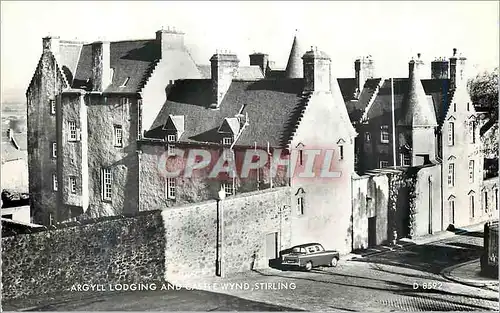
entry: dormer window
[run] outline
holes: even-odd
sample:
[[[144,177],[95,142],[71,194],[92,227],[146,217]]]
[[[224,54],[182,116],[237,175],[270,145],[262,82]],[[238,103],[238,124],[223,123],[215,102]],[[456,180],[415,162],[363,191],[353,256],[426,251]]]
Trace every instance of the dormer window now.
[[[226,146],[230,146],[232,144],[233,140],[233,138],[229,137],[223,137],[222,142],[223,145]]]
[[[126,87],[126,86],[129,81],[130,77],[127,77],[122,84],[123,85],[120,85],[121,88]]]

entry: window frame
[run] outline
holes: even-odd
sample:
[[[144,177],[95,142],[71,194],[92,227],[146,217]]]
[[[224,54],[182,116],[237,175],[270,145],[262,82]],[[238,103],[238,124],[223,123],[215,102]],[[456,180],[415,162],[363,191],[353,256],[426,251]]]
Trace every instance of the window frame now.
[[[114,126],[113,124],[113,133],[114,147],[119,148],[123,148],[124,144],[123,135],[124,134],[122,125],[115,124]],[[120,136],[117,135],[120,133]]]
[[[455,225],[455,201],[454,199],[450,199],[449,201],[448,199],[448,208],[449,208],[451,224]]]
[[[76,177],[74,176],[70,176],[69,179],[69,185],[70,193],[75,194],[76,194]]]
[[[470,194],[469,197],[469,210],[470,218],[474,218],[475,216],[475,203],[474,194]]]
[[[57,192],[58,190],[58,182],[57,175],[58,174],[54,173],[52,175],[52,190],[53,192]]]
[[[226,192],[224,193],[228,196],[234,195],[235,193],[235,188],[233,183],[232,182],[228,183],[227,182],[223,182],[222,184],[221,182],[221,188]]]
[[[57,142],[52,142],[51,145],[51,152],[52,152],[51,154],[53,159],[56,159],[57,157]]]
[[[67,122],[68,126],[68,141],[73,142],[79,141],[78,140],[78,129],[76,121],[72,120]],[[72,126],[74,126],[74,129],[72,129]],[[73,135],[74,133],[74,137]]]
[[[454,125],[455,123],[451,121],[449,122],[448,123],[448,146],[454,146],[454,136],[455,138]]]
[[[447,174],[448,182],[448,186],[450,187],[454,187],[455,185],[455,164],[453,163],[449,163],[448,166],[448,176]]]
[[[339,145],[339,160],[344,160],[344,147],[343,145]]]
[[[386,144],[390,142],[389,126],[387,125],[381,125],[380,128],[380,142],[384,144]],[[387,135],[387,139],[384,139],[385,135]]]
[[[411,155],[407,153],[402,153],[400,154],[401,156],[401,165],[404,166],[411,166]],[[408,161],[407,163],[404,161]]]
[[[474,183],[475,178],[474,175],[475,164],[474,160],[469,160],[468,164],[469,182],[470,183]]]
[[[101,173],[102,177],[101,196],[102,201],[104,201],[108,202],[112,201],[112,197],[113,177],[111,168],[107,167],[103,168],[102,167]],[[109,185],[109,189],[107,188]]]
[[[303,216],[305,213],[304,195],[301,195],[297,197],[297,213],[299,216]]]
[[[165,194],[167,199],[171,200],[175,200],[176,198],[176,186],[177,186],[175,177],[167,177],[165,181]]]
[[[56,113],[56,104],[55,99],[49,99],[50,113],[51,115],[55,115]]]
[[[370,143],[371,141],[371,133],[369,132],[365,132],[365,143]]]
[[[379,168],[385,168],[389,167],[389,162],[385,160],[381,160],[380,162],[379,160]],[[381,165],[383,164],[386,164],[386,166]]]

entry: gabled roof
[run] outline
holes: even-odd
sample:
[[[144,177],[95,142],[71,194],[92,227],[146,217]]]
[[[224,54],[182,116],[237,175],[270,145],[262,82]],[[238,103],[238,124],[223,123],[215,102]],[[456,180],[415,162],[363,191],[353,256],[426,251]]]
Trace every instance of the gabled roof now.
[[[238,74],[235,80],[257,80],[265,78],[259,66],[255,65],[253,66],[240,66],[238,69]],[[206,79],[210,79],[211,77],[211,65],[197,65],[198,70],[200,71],[201,77],[201,78]]]
[[[125,92],[134,93],[139,91],[142,87],[143,82],[152,65],[161,58],[161,48],[159,43],[155,39],[147,40],[119,41],[110,43],[110,67],[113,68],[113,79],[110,85],[104,92]],[[92,47],[90,43],[82,46],[72,86],[74,88],[79,88],[87,90],[91,87],[90,82],[92,74]],[[173,51],[168,59],[172,63],[178,62],[179,55],[185,55],[185,51],[171,50]],[[124,87],[120,87],[127,78],[129,78],[127,85]]]
[[[381,78],[377,78],[367,79],[365,83],[364,87],[360,94],[359,99],[354,99],[354,95],[356,87],[355,79],[341,78],[337,79],[341,92],[345,102],[346,108],[350,118],[351,122],[359,121],[362,116],[375,93],[377,89],[377,87],[381,80]]]
[[[404,98],[403,107],[403,115],[398,120],[398,125],[411,126],[437,126],[436,115],[432,106],[430,105],[418,74],[418,70],[416,68],[410,72],[408,83],[408,88]]]
[[[298,39],[296,34],[294,37],[288,61],[285,72],[285,78],[303,78],[303,62],[302,57],[304,53]]]
[[[183,132],[184,130],[184,116],[176,116],[170,115],[167,119],[167,121],[166,121],[163,129],[166,130],[174,130],[174,129],[179,132]]]
[[[229,118],[225,118],[222,124],[219,128],[218,131],[222,133],[233,133],[231,134],[236,135],[239,133],[240,129],[240,123],[237,117],[231,117]]]
[[[252,146],[256,143],[260,146],[267,146],[268,141],[272,147],[282,146],[288,142],[287,134],[288,126],[297,122],[292,117],[295,108],[300,105],[302,101],[303,79],[264,80],[254,81],[233,81],[218,110],[209,109],[212,90],[212,82],[208,78],[199,80],[177,80],[173,86],[163,107],[146,136],[150,138],[164,138],[164,132],[162,128],[169,115],[185,115],[185,131],[179,139],[180,141],[197,142],[207,142],[216,143],[220,142],[220,135],[218,130],[225,118],[234,117],[240,112],[242,105],[246,105],[240,114],[248,114],[249,124],[242,133],[236,144]]]

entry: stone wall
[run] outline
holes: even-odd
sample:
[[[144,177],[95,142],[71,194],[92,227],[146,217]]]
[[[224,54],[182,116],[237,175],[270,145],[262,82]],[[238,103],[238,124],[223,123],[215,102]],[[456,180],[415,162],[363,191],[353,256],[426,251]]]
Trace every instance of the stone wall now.
[[[132,217],[113,217],[85,222],[81,225],[34,233],[2,238],[2,297],[11,298],[51,292],[69,291],[72,285],[85,284],[143,283],[165,279],[178,282],[187,277],[215,275],[218,243],[218,207],[223,210],[222,245],[222,266],[225,274],[239,272],[268,266],[269,259],[277,257],[279,251],[290,247],[291,224],[290,219],[290,188],[282,187],[230,197],[220,202],[210,201],[199,204],[153,211],[141,212]]]
[[[47,292],[68,291],[73,284],[99,284],[145,282],[163,278],[165,265],[164,256],[165,239],[163,232],[164,226],[159,211],[154,211],[128,218],[121,218],[105,221],[99,221],[86,225],[2,238],[2,297],[9,298],[42,294]]]
[[[416,175],[415,196],[414,202],[415,204],[415,218],[414,237],[431,234],[438,231],[446,230],[447,226],[443,221],[443,215],[441,195],[441,164],[431,166],[421,167]]]
[[[229,197],[222,201],[209,201],[199,204],[167,209],[162,212],[165,223],[166,235],[166,280],[177,280],[183,277],[210,276],[215,275],[217,256],[217,227],[219,223],[223,223],[222,232],[222,267],[225,274],[250,270],[254,254],[256,254],[255,268],[268,267],[268,261],[271,257],[266,250],[266,235],[276,233],[277,247],[279,251],[290,247],[291,222],[290,217],[290,188],[283,187]],[[218,221],[218,207],[223,211],[222,222]]]
[[[353,241],[352,250],[364,249],[371,245],[379,245],[391,239],[388,233],[388,211],[389,189],[389,178],[383,174],[364,176],[353,179],[353,184],[352,189],[353,193],[352,197],[353,203]],[[374,220],[375,222],[369,226]]]

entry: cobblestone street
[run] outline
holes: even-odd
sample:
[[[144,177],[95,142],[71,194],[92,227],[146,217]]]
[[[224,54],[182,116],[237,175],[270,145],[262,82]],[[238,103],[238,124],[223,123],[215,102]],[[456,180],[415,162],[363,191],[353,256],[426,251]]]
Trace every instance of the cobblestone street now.
[[[231,276],[224,279],[212,279],[204,282],[217,282],[221,292],[247,299],[305,310],[378,311],[447,311],[498,310],[498,293],[487,289],[471,287],[448,281],[440,275],[440,271],[447,267],[479,256],[482,239],[478,233],[468,233],[468,235],[457,235],[450,238],[427,244],[410,246],[397,251],[387,252],[356,260],[344,260],[335,268],[319,268],[310,272],[284,271],[272,269]],[[228,283],[247,283],[254,290],[249,291],[229,285]],[[268,289],[255,288],[256,284],[260,286],[270,284]],[[278,290],[280,284],[285,288]],[[295,283],[296,289],[290,289]]]

